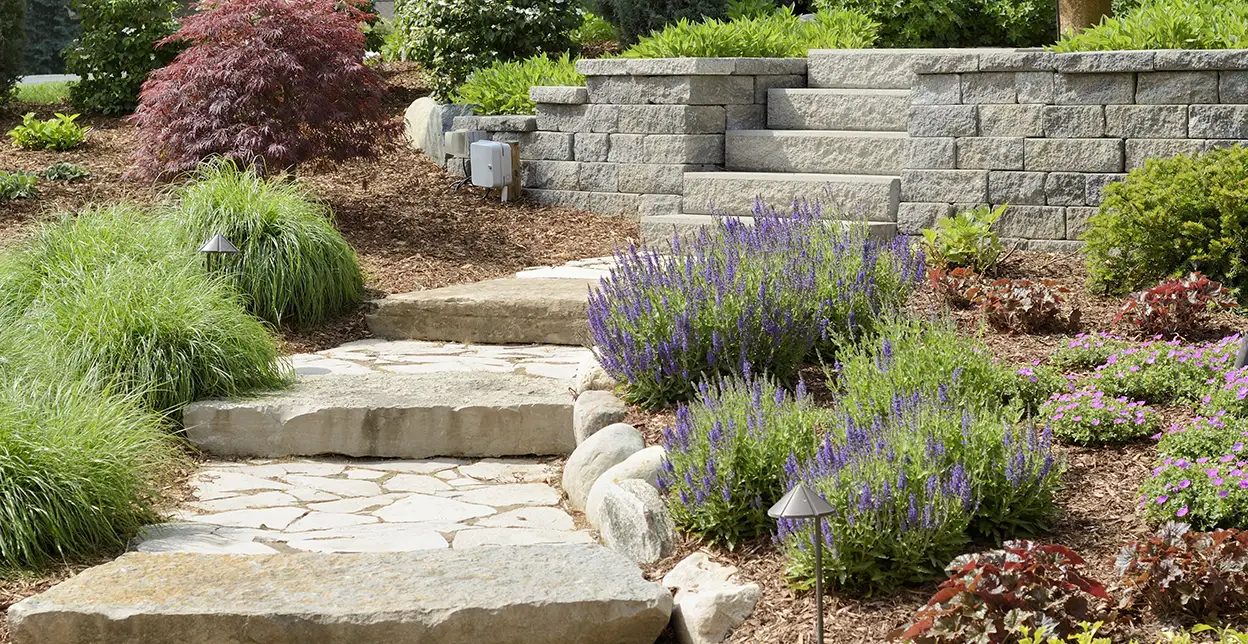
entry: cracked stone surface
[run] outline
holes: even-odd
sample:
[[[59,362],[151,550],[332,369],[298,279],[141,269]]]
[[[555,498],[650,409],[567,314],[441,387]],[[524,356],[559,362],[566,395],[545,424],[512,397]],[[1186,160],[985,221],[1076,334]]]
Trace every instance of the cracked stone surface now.
[[[576,530],[572,516],[560,506],[561,494],[551,483],[558,473],[559,463],[528,459],[487,459],[474,461],[444,458],[423,460],[309,459],[290,461],[255,460],[209,462],[189,480],[193,498],[175,513],[172,523],[149,526],[135,541],[134,549],[143,552],[177,552],[211,554],[265,554],[279,552],[401,552],[440,548],[465,548],[494,545],[593,542],[590,532]]]
[[[537,377],[571,381],[575,379],[578,364],[592,353],[581,347],[549,345],[471,345],[452,343],[399,340],[393,341],[370,339],[352,342],[313,354],[295,354],[291,359],[297,371],[305,375],[348,375],[380,372],[406,374],[458,372],[482,372],[522,374]]]

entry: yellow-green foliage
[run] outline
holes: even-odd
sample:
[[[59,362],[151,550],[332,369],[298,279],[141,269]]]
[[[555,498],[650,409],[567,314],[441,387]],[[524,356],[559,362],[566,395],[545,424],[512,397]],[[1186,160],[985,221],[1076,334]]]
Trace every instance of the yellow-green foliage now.
[[[871,47],[875,41],[878,25],[863,14],[853,11],[820,11],[812,21],[803,21],[787,6],[762,16],[730,20],[708,19],[702,22],[680,21],[643,38],[621,55],[626,58],[725,57],[805,57],[810,49],[849,49]]]
[[[1140,7],[1120,17],[1107,18],[1099,25],[1078,33],[1068,32],[1051,48],[1058,52],[1164,49],[1235,49],[1248,47],[1248,3],[1243,0],[1146,0]]]
[[[529,89],[534,86],[580,86],[585,84],[585,78],[575,70],[575,62],[566,53],[558,58],[551,58],[544,54],[517,61],[494,63],[490,66],[473,72],[467,81],[457,89],[455,97],[456,102],[476,105],[478,114],[489,115],[512,114],[533,114],[536,106],[529,96]]]

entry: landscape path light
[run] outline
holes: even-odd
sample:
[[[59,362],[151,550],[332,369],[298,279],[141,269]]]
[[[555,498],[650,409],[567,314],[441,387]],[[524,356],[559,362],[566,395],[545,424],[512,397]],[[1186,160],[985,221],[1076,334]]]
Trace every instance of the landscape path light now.
[[[822,517],[833,514],[835,510],[826,500],[800,481],[774,505],[768,511],[768,515],[775,519],[814,519],[816,618],[816,643],[823,644],[823,600],[822,577]]]
[[[1242,369],[1248,361],[1248,331],[1245,331],[1242,335],[1241,341],[1235,364],[1236,369]]]
[[[240,252],[235,245],[222,235],[217,233],[201,247],[198,252],[206,254],[207,271],[210,275],[214,270],[215,259],[218,255],[229,254],[236,254]]]

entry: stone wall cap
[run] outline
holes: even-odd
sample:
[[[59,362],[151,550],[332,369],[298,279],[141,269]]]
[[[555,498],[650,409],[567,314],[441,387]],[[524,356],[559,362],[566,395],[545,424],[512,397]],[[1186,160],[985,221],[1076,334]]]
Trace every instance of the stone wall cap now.
[[[576,62],[576,70],[584,76],[652,76],[675,75],[730,75],[736,70],[736,58],[672,58],[634,59],[617,58],[613,59],[583,59]]]
[[[1162,71],[1215,70],[1235,70],[1248,69],[1248,49],[1237,49],[1235,50],[1159,50],[1155,52],[1155,70]]]
[[[575,105],[588,103],[588,92],[586,87],[582,86],[532,86],[529,93],[530,99],[536,103]]]
[[[1155,69],[1155,51],[1147,50],[1137,50],[1133,51],[1106,51],[1063,53],[1056,54],[1053,58],[1056,71],[1066,73],[1108,73],[1149,72]]]

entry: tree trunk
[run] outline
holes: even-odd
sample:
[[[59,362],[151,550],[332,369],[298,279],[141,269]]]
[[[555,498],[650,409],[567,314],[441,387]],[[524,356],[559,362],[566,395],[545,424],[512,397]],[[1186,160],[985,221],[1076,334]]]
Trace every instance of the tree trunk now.
[[[1103,17],[1112,15],[1112,0],[1059,0],[1060,28],[1064,34],[1067,30],[1081,31],[1089,27],[1099,24]]]

